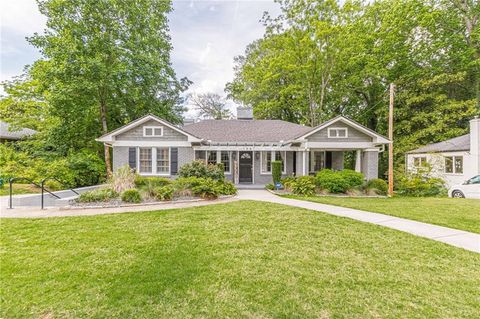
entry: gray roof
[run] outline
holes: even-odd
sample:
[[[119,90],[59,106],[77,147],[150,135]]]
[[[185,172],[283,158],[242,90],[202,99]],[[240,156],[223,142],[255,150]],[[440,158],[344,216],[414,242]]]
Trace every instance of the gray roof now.
[[[192,135],[214,142],[274,142],[287,141],[296,137],[307,133],[313,129],[310,127],[296,124],[280,120],[204,120],[199,122],[183,126],[182,129]]]
[[[9,124],[5,122],[1,121],[0,122],[0,137],[1,139],[14,140],[18,140],[24,137],[32,135],[36,133],[36,131],[31,129],[25,128],[18,130],[9,130],[11,129]]]
[[[434,153],[443,152],[466,151],[470,151],[470,134],[466,134],[461,136],[444,141],[438,143],[430,144],[426,145],[414,150],[407,152],[410,153]]]

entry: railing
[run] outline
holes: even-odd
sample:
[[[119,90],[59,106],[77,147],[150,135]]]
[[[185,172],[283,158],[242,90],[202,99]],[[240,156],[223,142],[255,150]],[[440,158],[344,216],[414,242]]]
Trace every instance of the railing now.
[[[54,197],[58,199],[62,199],[60,197],[52,192],[45,188],[45,182],[50,181],[48,180],[53,180],[59,183],[64,186],[66,186],[63,182],[58,179],[54,177],[45,178],[41,180],[41,184],[39,185],[30,179],[22,177],[17,177],[13,178],[9,178],[9,209],[13,209],[13,183],[16,181],[21,181],[21,180],[30,182],[33,185],[39,188],[41,188],[41,209],[44,209],[44,198],[45,192],[46,192]],[[67,188],[71,191],[77,195],[79,195],[79,193],[73,189],[71,188]]]

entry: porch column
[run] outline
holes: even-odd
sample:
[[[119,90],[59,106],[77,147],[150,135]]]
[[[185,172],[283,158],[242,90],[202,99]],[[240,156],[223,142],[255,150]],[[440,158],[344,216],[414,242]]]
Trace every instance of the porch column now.
[[[356,172],[361,172],[361,150],[357,150],[356,152],[355,169]]]
[[[377,149],[367,149],[363,151],[361,170],[367,180],[378,178],[378,160],[379,150]]]
[[[308,175],[308,162],[309,152],[307,151],[300,151],[302,152],[297,152],[298,156],[297,161],[297,175],[300,176],[304,176]]]

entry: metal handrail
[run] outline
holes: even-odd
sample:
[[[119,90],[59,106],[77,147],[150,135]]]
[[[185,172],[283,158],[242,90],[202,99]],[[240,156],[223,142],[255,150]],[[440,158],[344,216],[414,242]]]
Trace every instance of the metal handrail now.
[[[63,182],[58,179],[54,177],[49,177],[41,180],[41,186],[42,190],[41,199],[41,209],[44,209],[44,190],[45,190],[52,195],[53,195],[59,199],[60,199],[60,197],[52,193],[46,189],[45,189],[44,185],[46,181],[51,180],[57,181],[59,183],[64,186],[66,186]],[[73,189],[71,188],[67,188],[71,191],[77,195],[79,195],[79,193]]]
[[[50,177],[42,179],[40,185],[36,183],[32,180],[28,178],[22,177],[13,177],[9,179],[9,209],[13,209],[13,182],[21,180],[24,180],[29,182],[33,185],[39,188],[41,188],[41,209],[44,209],[44,193],[45,191],[51,195],[58,199],[62,198],[52,192],[45,188],[45,182],[49,180],[54,180],[58,182],[64,186],[66,186],[63,182],[58,179],[54,177]],[[77,195],[79,195],[79,193],[73,189],[71,188],[67,188],[71,191]]]

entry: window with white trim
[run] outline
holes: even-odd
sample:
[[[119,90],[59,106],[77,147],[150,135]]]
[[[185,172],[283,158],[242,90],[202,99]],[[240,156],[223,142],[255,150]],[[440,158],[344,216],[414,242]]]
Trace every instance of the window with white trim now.
[[[463,156],[446,156],[445,159],[445,173],[458,174],[463,174]]]
[[[152,149],[150,148],[140,148],[139,151],[139,172],[142,173],[152,173]]]
[[[168,148],[158,148],[156,149],[157,153],[156,155],[157,157],[156,161],[157,163],[157,174],[168,174],[170,171],[170,149]]]
[[[348,128],[328,128],[328,138],[348,138]]]
[[[225,174],[226,173],[230,173],[231,161],[231,152],[229,151],[221,151],[220,157],[220,161],[223,165]]]
[[[282,173],[285,174],[285,165],[286,151],[262,151],[261,154],[261,173],[266,174],[272,173],[271,172],[271,162],[274,161],[279,160],[277,161],[282,161]]]
[[[427,166],[427,162],[426,157],[422,156],[420,157],[414,157],[413,161],[414,167],[418,168],[422,168]]]
[[[146,137],[159,137],[163,136],[163,127],[159,126],[144,126],[143,129],[143,136]]]
[[[206,163],[209,164],[214,164],[223,163],[225,173],[230,174],[231,172],[231,157],[232,152],[230,151],[209,151],[197,150],[194,155],[195,160],[201,160]]]

